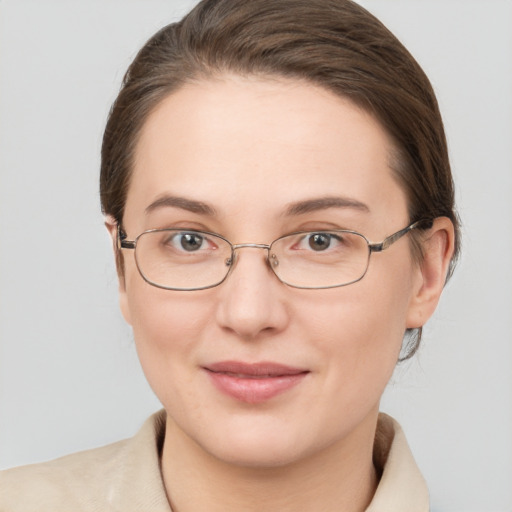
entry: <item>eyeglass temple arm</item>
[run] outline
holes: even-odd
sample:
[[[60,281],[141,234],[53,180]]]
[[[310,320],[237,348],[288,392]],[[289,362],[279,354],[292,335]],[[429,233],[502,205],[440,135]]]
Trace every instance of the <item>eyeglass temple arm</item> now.
[[[133,249],[135,249],[136,243],[135,241],[131,241],[127,240],[126,241],[127,235],[123,230],[119,224],[118,224],[117,228],[117,232],[118,248]]]
[[[383,241],[379,243],[369,244],[370,252],[380,252],[386,249],[410,231],[421,226],[420,225],[425,223],[424,227],[429,229],[432,225],[432,220],[422,219],[408,226],[384,239]],[[136,245],[135,241],[126,240],[127,235],[123,230],[119,224],[117,230],[118,248],[135,249]],[[233,249],[237,249],[241,247],[253,247],[270,249],[268,245],[260,244],[238,244],[233,247]]]
[[[386,249],[410,231],[423,225],[424,228],[428,228],[432,227],[432,221],[427,219],[423,219],[413,223],[408,226],[389,236],[379,243],[369,244],[370,252],[380,252]]]

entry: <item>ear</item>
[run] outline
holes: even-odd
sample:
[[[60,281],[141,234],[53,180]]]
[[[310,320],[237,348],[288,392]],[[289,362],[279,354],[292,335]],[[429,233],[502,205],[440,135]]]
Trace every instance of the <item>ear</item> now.
[[[105,225],[108,231],[112,241],[115,260],[118,279],[118,285],[120,305],[121,312],[127,323],[131,325],[131,319],[127,297],[123,256],[119,247],[118,240],[118,223],[112,216],[108,215],[105,218]]]
[[[423,326],[435,311],[445,284],[451,259],[454,252],[454,229],[452,221],[444,216],[434,219],[433,225],[425,235],[422,245],[424,256],[423,260],[418,266],[417,282],[409,306],[406,328],[417,328]]]
[[[110,215],[106,215],[104,224],[108,231],[112,241],[114,245],[114,249],[117,248],[117,229],[118,225],[116,220],[115,220],[113,216]]]

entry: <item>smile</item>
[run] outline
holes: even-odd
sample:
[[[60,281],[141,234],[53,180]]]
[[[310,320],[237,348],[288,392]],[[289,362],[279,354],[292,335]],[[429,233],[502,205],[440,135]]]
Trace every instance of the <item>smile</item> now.
[[[261,403],[289,390],[299,384],[309,374],[308,370],[301,369],[275,363],[266,362],[251,364],[232,361],[226,361],[209,365],[204,368],[215,387],[224,394],[240,401],[252,404]]]

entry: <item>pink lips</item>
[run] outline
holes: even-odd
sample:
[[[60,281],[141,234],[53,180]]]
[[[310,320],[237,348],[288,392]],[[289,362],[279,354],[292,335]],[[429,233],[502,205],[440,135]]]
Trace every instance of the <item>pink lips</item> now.
[[[225,361],[212,364],[204,367],[215,386],[224,393],[238,400],[253,404],[261,403],[298,385],[309,372],[306,370],[269,362],[264,362],[251,364],[233,361]]]

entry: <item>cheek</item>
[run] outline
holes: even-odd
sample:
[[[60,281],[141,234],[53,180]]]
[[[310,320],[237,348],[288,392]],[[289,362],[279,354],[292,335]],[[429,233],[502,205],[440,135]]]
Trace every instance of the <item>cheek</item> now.
[[[160,400],[166,404],[169,395],[175,395],[178,388],[173,384],[181,381],[181,390],[189,377],[187,370],[195,364],[194,355],[202,341],[203,333],[208,332],[211,315],[208,311],[209,305],[189,295],[184,296],[183,293],[159,289],[151,286],[139,279],[138,282],[128,282],[126,295],[137,351],[143,370],[150,385]]]
[[[397,264],[395,273],[388,267],[388,274],[369,271],[363,280],[345,288],[331,290],[322,301],[315,301],[307,316],[309,323],[305,319],[301,329],[310,331],[309,339],[316,339],[317,350],[321,352],[326,365],[327,384],[331,389],[344,389],[348,398],[353,397],[356,402],[365,397],[369,400],[378,400],[392,374],[398,359],[406,326],[406,322],[410,293],[410,280],[406,268]],[[379,275],[379,281],[372,278]]]
[[[346,375],[356,376],[375,373],[375,366],[380,367],[390,361],[393,367],[396,362],[405,328],[402,316],[398,317],[395,303],[384,301],[378,301],[376,297],[370,301],[366,293],[350,293],[350,300],[332,300],[329,304],[325,304],[311,312],[311,318],[315,320],[310,325],[311,330],[316,333],[314,337],[317,341],[318,348],[330,356],[326,361],[327,365],[334,362],[345,367]]]

